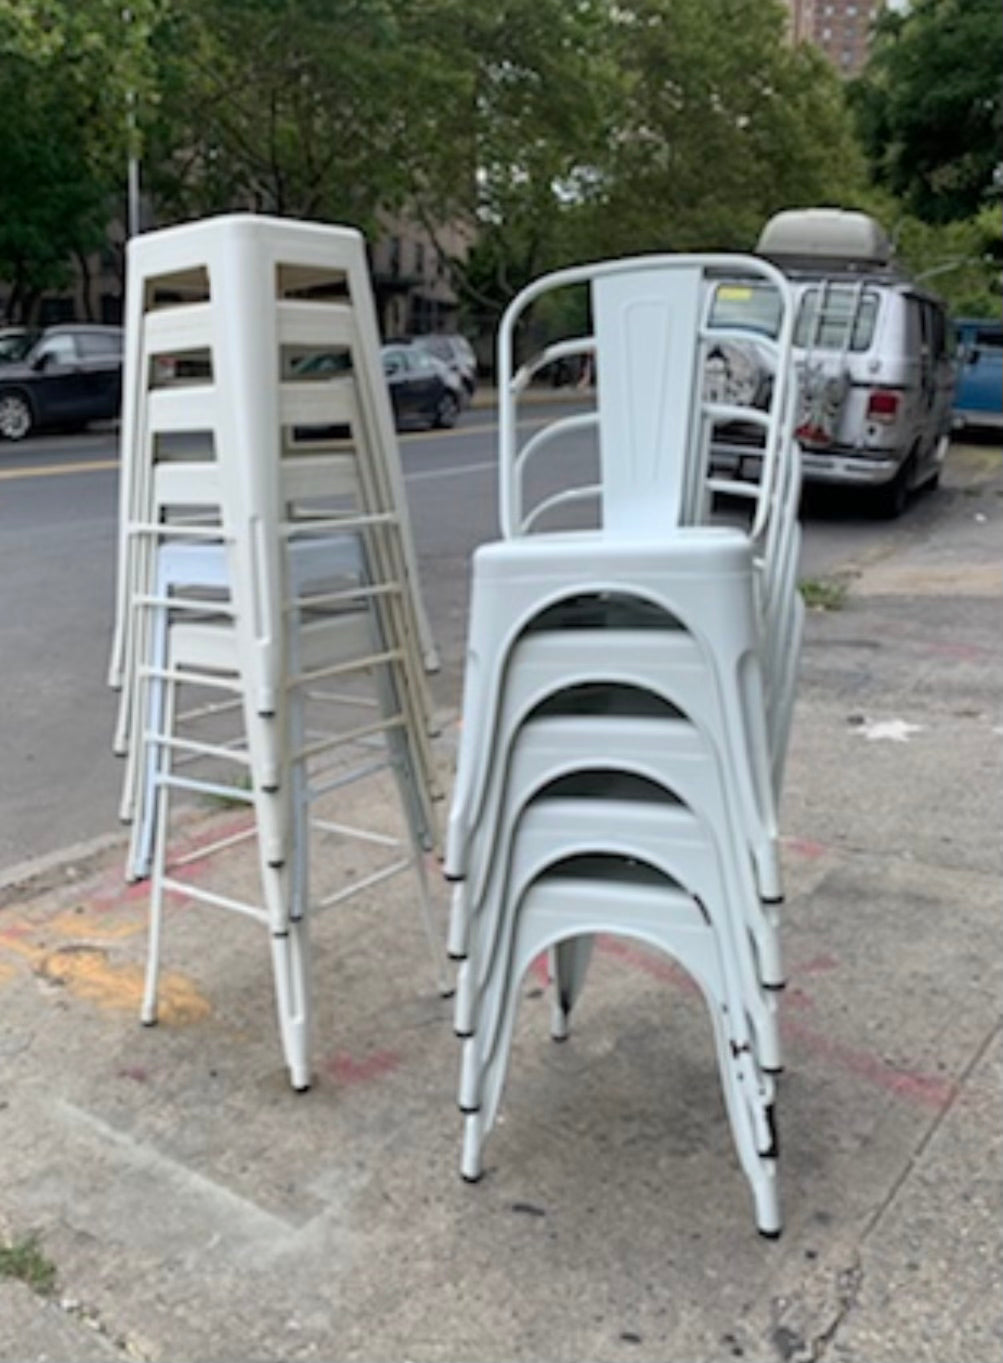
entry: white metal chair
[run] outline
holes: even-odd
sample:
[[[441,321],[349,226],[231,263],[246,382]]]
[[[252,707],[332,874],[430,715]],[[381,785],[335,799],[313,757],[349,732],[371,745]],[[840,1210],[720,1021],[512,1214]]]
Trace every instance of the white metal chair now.
[[[496,1037],[491,1050],[480,1057],[481,1079],[478,1107],[465,1115],[461,1172],[468,1181],[476,1181],[482,1174],[483,1144],[496,1119],[504,1082],[518,998],[518,985],[532,961],[542,952],[569,942],[578,949],[582,940],[612,930],[670,954],[699,985],[711,1014],[720,1077],[736,1150],[753,1193],[758,1230],[771,1239],[780,1233],[781,1222],[776,1176],[776,1149],[771,1090],[750,1078],[744,1052],[735,1053],[725,1011],[728,992],[717,939],[690,896],[644,868],[616,865],[604,871],[594,858],[589,862],[555,866],[529,883],[515,908],[507,978]],[[559,988],[573,988],[571,977],[559,982]]]
[[[764,1073],[781,1063],[772,998],[763,989],[783,983],[775,902],[781,897],[775,809],[789,684],[790,610],[796,560],[797,453],[793,443],[792,298],[784,277],[764,262],[720,257],[646,257],[563,271],[530,285],[510,306],[499,331],[501,543],[480,547],[475,556],[461,739],[446,850],[446,874],[455,881],[449,948],[461,958],[456,1029],[466,1036],[460,1102],[483,1110],[468,1117],[463,1170],[471,1178],[479,1171],[480,1141],[494,1120],[517,989],[525,965],[523,913],[555,861],[609,856],[654,867],[705,905],[701,922],[716,955],[731,1062],[722,1051],[721,1075],[735,1074],[728,1106],[745,1168],[757,1191],[761,1229],[779,1229],[772,1164],[764,1182],[759,1152],[772,1160],[772,1087]],[[736,276],[766,280],[776,291],[780,324],[770,339],[774,380],[762,410],[718,401],[705,382],[711,348],[748,335],[712,325],[713,304],[722,280]],[[536,368],[585,344],[596,358],[597,411],[554,420],[519,447],[516,402]],[[589,287],[595,334],[552,346],[514,372],[511,342],[522,311],[550,288],[585,285]],[[591,426],[598,432],[599,479],[530,498],[526,474],[544,449]],[[556,705],[577,688],[612,688],[659,699],[664,711],[629,734],[606,716],[587,713],[542,730],[541,707]],[[760,477],[753,485],[710,476],[710,443],[717,425],[739,419],[759,430]],[[558,1035],[584,975],[588,950],[576,943],[555,952]],[[630,925],[630,914],[601,883],[589,897],[588,928],[558,933],[553,942]],[[644,799],[560,798],[546,788],[549,780],[601,781],[600,794],[641,778]],[[546,515],[588,500],[599,502],[599,530],[540,532]],[[709,524],[718,493],[743,497],[750,508],[744,529]],[[658,944],[673,953],[672,935],[666,927]],[[666,791],[684,803],[666,805]]]
[[[455,1026],[461,1035],[477,1030],[471,985],[479,988],[505,935],[499,919],[505,894],[504,875],[521,815],[532,800],[556,782],[572,777],[600,777],[613,788],[624,775],[678,799],[712,842],[725,892],[726,912],[719,904],[714,922],[737,973],[756,1042],[756,1053],[763,1070],[778,1071],[782,1063],[773,996],[761,990],[748,933],[749,925],[760,909],[749,860],[734,833],[719,761],[697,728],[683,719],[668,717],[651,704],[653,698],[633,691],[607,699],[622,712],[603,716],[556,712],[556,704],[545,718],[531,718],[520,728],[509,752],[496,834],[469,883],[468,900],[463,907],[462,942],[451,941],[450,946],[462,945],[475,965],[460,967]],[[475,934],[475,943],[468,949],[467,934]],[[559,703],[575,697],[557,696],[553,701]]]
[[[358,384],[359,405],[375,457],[364,471],[374,498],[368,510],[394,509],[399,530],[395,549],[405,561],[399,577],[407,580],[427,666],[438,665],[422,607],[393,423],[378,356],[378,338],[363,239],[352,229],[244,214],[213,218],[142,235],[130,240],[127,261],[126,334],[121,435],[120,527],[116,625],[109,671],[110,684],[121,687],[127,670],[128,601],[134,585],[135,531],[149,509],[148,467],[137,459],[146,437],[145,421],[156,362],[166,356],[196,356],[200,362],[200,381],[154,400],[187,415],[181,429],[192,430],[191,417],[200,406],[204,415],[215,391],[224,391],[222,410],[198,429],[223,436],[217,458],[223,460],[235,442],[244,471],[252,523],[275,504],[268,474],[275,473],[275,443],[282,413],[277,382],[283,350],[347,349]],[[254,569],[266,596],[277,589],[268,555]]]
[[[122,690],[114,745],[126,758],[121,814],[134,822],[129,874],[153,872],[151,945],[144,1018],[154,1017],[163,894],[193,891],[166,874],[169,791],[215,787],[177,771],[174,759],[228,759],[246,767],[259,849],[263,907],[242,905],[222,894],[207,900],[264,919],[271,931],[282,1040],[295,1087],[308,1078],[308,1003],[306,982],[307,810],[317,789],[310,763],[338,746],[375,740],[386,743],[408,817],[411,853],[396,869],[413,864],[424,875],[420,844],[435,845],[437,781],[428,736],[434,726],[424,672],[437,664],[420,596],[393,421],[382,370],[364,244],[355,230],[237,214],[147,234],[129,243],[116,628],[108,679]],[[221,689],[243,721],[243,743],[236,747],[195,739],[178,729],[175,691],[188,682]],[[372,722],[318,735],[305,728],[304,701],[346,676],[372,675],[378,715]],[[306,359],[336,355],[342,373],[318,380]],[[217,792],[240,799],[239,788],[219,783]],[[354,557],[348,568],[338,557],[350,543]],[[380,765],[369,755],[360,772]],[[335,566],[345,581],[331,584]]]
[[[308,921],[312,909],[328,907],[405,870],[415,871],[420,908],[440,992],[447,993],[442,970],[440,939],[434,921],[421,841],[414,824],[414,808],[405,803],[410,849],[367,876],[357,877],[314,906],[309,905],[310,805],[321,795],[390,766],[406,791],[412,784],[407,772],[400,772],[401,750],[367,755],[361,767],[332,776],[311,778],[310,757],[379,733],[392,736],[401,723],[400,715],[386,714],[360,731],[307,741],[302,698],[292,693],[287,711],[290,725],[284,798],[260,784],[261,755],[255,751],[253,722],[248,728],[246,744],[222,746],[179,736],[175,730],[176,690],[186,682],[240,696],[238,651],[230,625],[183,621],[164,630],[162,659],[142,670],[151,687],[150,727],[143,736],[148,768],[142,838],[152,835],[152,846],[139,845],[133,869],[151,874],[151,911],[147,979],[141,1018],[148,1024],[155,1021],[164,896],[171,893],[241,913],[266,924],[270,931],[280,1033],[294,1088],[309,1087],[309,968]],[[238,838],[257,836],[262,905],[236,899],[176,877],[168,866],[170,793],[178,790],[249,803],[255,814],[254,826],[243,835],[229,835],[198,853],[203,858],[233,845]],[[290,630],[290,691],[334,656],[365,659],[373,654],[372,619],[364,610],[338,616],[312,632],[302,628]],[[250,775],[250,787],[176,772],[174,761],[176,753],[233,764]],[[395,840],[338,822],[323,821],[319,825],[323,830],[397,849]]]

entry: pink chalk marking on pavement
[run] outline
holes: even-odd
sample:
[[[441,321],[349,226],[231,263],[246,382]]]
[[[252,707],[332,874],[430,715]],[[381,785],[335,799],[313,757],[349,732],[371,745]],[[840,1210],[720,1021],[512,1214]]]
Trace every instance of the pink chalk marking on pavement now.
[[[538,955],[532,962],[530,968],[530,973],[542,986],[546,987],[549,983],[549,971],[547,953],[543,952]]]
[[[651,955],[624,939],[603,934],[597,938],[597,946],[602,953],[618,959],[656,979],[666,981],[693,993],[701,993],[699,986],[682,968],[666,957]]]
[[[322,1063],[323,1070],[338,1083],[347,1086],[363,1084],[396,1070],[401,1063],[399,1055],[392,1051],[377,1050],[359,1061],[345,1052],[336,1052]]]
[[[827,854],[830,849],[826,845],[810,839],[795,837],[786,837],[781,840],[784,847],[794,854],[809,860],[816,860]]]
[[[781,1033],[796,1045],[832,1063],[856,1077],[914,1104],[942,1110],[957,1092],[957,1084],[950,1078],[892,1066],[873,1053],[848,1046],[806,1027],[802,1021],[787,1018],[781,1021]]]
[[[799,964],[792,970],[792,974],[798,977],[806,975],[828,972],[839,968],[840,964],[839,959],[827,953],[823,953]]]
[[[20,921],[16,921],[0,929],[0,940],[19,941],[34,931],[37,931],[37,927],[31,924]]]
[[[956,1092],[956,1084],[949,1078],[892,1066],[873,1053],[846,1045],[811,1029],[802,1020],[788,1016],[790,1005],[799,1010],[812,1006],[810,997],[794,987],[785,991],[781,1005],[780,1035],[792,1043],[854,1076],[912,1104],[943,1109]],[[644,972],[654,978],[674,984],[691,993],[699,992],[699,986],[677,965],[666,958],[651,956],[624,939],[600,935],[596,944],[602,952]],[[820,957],[813,963],[817,969],[824,960],[826,969],[830,958]]]
[[[986,656],[986,650],[979,646],[962,643],[944,643],[924,641],[923,648],[928,652],[963,661],[976,661]]]

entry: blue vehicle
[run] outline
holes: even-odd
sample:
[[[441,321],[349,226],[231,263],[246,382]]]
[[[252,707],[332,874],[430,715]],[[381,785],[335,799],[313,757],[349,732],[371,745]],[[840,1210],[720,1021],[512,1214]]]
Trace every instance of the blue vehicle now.
[[[1003,428],[1003,322],[991,319],[960,319],[954,322],[959,342],[957,380],[953,412],[955,428],[970,427]]]

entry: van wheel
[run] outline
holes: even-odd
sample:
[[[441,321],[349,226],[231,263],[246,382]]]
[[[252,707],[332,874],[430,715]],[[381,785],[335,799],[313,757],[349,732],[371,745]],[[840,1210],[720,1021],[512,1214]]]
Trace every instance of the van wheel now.
[[[911,455],[888,484],[882,487],[873,495],[872,508],[874,514],[878,519],[896,520],[904,511],[908,503],[911,479],[915,463],[915,455]]]

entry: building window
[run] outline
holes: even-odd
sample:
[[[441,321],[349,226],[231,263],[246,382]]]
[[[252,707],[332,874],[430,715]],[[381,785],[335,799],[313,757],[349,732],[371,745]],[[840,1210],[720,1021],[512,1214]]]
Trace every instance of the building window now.
[[[388,272],[391,278],[398,278],[401,272],[401,242],[399,237],[395,236],[390,238],[389,245],[389,253]]]

